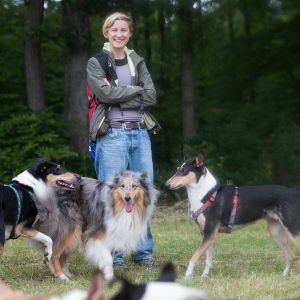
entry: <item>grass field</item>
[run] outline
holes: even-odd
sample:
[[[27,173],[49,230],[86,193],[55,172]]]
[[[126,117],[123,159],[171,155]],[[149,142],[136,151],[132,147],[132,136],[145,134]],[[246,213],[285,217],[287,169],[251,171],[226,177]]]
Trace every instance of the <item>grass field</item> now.
[[[205,278],[200,277],[203,267],[203,258],[199,263],[192,278],[188,281],[184,279],[185,270],[189,260],[200,240],[199,232],[192,219],[188,217],[184,205],[174,207],[157,207],[152,223],[152,230],[155,241],[155,258],[161,263],[171,261],[175,264],[179,282],[185,285],[202,289],[206,291],[210,299],[300,299],[300,261],[297,261],[293,274],[285,279],[281,274],[285,265],[281,253],[270,237],[266,229],[266,223],[262,221],[229,235],[222,234],[214,245],[214,266],[209,277]],[[82,248],[69,259],[69,267],[74,276],[72,282],[62,282],[51,277],[47,268],[42,262],[42,255],[36,251],[23,239],[6,242],[4,256],[0,258],[0,278],[13,288],[35,295],[39,294],[60,295],[71,289],[88,289],[92,268],[84,262]],[[126,263],[129,268],[128,272],[117,270],[116,275],[124,276],[136,283],[156,279],[160,269],[149,269],[132,265],[130,257],[126,256]],[[118,286],[112,287],[106,287],[105,294],[107,300],[117,291]],[[299,257],[300,250],[291,245],[294,252]]]

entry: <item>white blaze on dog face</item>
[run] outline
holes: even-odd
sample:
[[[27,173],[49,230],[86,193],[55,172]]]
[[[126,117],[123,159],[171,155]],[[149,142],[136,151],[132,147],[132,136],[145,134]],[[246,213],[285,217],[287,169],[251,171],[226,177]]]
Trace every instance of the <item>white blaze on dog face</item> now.
[[[142,198],[142,202],[144,198],[144,192],[142,188],[138,179],[133,177],[120,177],[118,181],[117,186],[113,192],[115,200],[116,200],[115,211],[117,214],[124,208],[127,213],[131,213],[136,205],[141,206],[140,203],[139,203]],[[142,205],[143,208],[145,206],[143,205]]]
[[[170,189],[177,189],[181,187],[190,185],[195,184],[198,182],[200,176],[201,176],[203,172],[203,168],[202,164],[200,167],[194,162],[196,161],[188,160],[178,167],[176,172],[166,183],[166,187]]]

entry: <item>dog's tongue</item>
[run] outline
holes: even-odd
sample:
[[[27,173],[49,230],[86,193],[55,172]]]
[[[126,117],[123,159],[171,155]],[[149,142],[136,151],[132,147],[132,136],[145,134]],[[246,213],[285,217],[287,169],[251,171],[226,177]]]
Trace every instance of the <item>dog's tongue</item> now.
[[[133,210],[133,206],[131,201],[127,202],[125,204],[125,209],[127,213],[129,213]]]

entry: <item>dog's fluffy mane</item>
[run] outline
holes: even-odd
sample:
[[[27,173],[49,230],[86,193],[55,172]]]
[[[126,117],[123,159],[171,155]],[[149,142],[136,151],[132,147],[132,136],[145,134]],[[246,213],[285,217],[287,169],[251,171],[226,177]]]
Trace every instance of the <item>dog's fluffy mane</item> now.
[[[126,251],[132,251],[140,240],[141,236],[145,237],[147,228],[147,223],[151,217],[155,202],[159,193],[147,180],[146,174],[129,171],[125,171],[114,176],[105,182],[101,182],[90,178],[82,178],[82,186],[81,194],[83,205],[82,209],[83,209],[85,217],[89,221],[85,223],[84,236],[84,240],[95,231],[100,230],[104,230],[109,238],[108,247],[115,250],[119,249]],[[119,182],[122,178],[126,178],[136,182],[144,191],[144,199],[145,215],[140,217],[145,219],[136,219],[132,213],[126,213],[124,210],[119,217],[114,214],[114,209],[113,190],[117,187]],[[129,237],[124,240],[124,236]]]

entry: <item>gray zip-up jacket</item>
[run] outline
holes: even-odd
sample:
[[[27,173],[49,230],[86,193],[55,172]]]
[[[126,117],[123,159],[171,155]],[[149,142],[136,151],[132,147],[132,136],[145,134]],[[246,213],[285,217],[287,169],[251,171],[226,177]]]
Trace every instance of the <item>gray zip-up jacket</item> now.
[[[120,105],[121,110],[146,108],[156,103],[156,91],[151,76],[147,69],[144,59],[137,54],[134,50],[130,50],[125,47],[125,52],[127,56],[128,63],[131,76],[131,85],[126,87],[118,87],[118,79],[110,81],[110,86],[106,81],[106,75],[99,62],[94,56],[90,58],[87,63],[87,80],[91,90],[91,94],[96,98],[97,105],[90,124],[90,139],[95,140],[100,131],[104,130],[106,109],[112,105]],[[108,64],[116,69],[115,61],[109,48],[109,44],[105,42],[103,49],[108,55]]]

